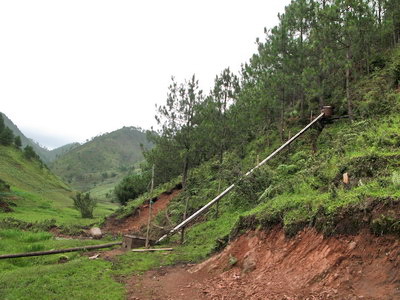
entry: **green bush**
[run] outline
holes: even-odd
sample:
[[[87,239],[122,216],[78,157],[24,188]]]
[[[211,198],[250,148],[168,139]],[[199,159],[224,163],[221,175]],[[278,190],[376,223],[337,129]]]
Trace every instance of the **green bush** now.
[[[24,149],[23,152],[26,159],[30,160],[35,159],[39,159],[39,157],[31,146],[27,145]]]
[[[137,197],[146,192],[150,181],[150,176],[146,173],[144,174],[133,174],[126,177],[115,187],[114,192],[118,200],[122,205],[126,205],[126,203],[130,200],[136,199]]]
[[[400,172],[394,171],[392,174],[392,181],[393,185],[397,188],[400,188]]]
[[[14,141],[14,135],[12,131],[12,130],[7,127],[5,127],[5,128],[0,134],[0,144],[6,146],[12,145]]]
[[[97,203],[97,200],[91,197],[89,192],[85,194],[79,193],[78,193],[71,199],[73,199],[75,208],[80,211],[82,218],[93,218],[93,211]]]

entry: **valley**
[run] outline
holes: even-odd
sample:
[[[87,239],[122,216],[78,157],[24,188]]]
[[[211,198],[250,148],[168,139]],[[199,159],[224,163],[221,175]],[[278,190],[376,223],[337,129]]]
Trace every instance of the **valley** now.
[[[84,114],[85,127],[100,129],[92,120],[99,117],[102,123],[121,124],[119,129],[88,138],[85,143],[71,143],[50,151],[27,136],[4,114],[0,113],[0,299],[10,300],[53,299],[91,300],[222,299],[268,299],[277,300],[346,299],[383,300],[400,298],[400,66],[400,5],[398,1],[292,0],[278,16],[278,24],[271,28],[264,28],[264,36],[255,40],[255,52],[235,70],[228,66],[215,76],[210,88],[203,90],[196,73],[185,78],[171,76],[163,104],[156,103],[155,115],[156,129],[147,130],[134,126],[124,126],[123,111],[144,113],[144,107],[149,98],[134,98],[119,92],[124,84],[136,91],[151,78],[151,88],[157,89],[155,69],[163,67],[150,49],[144,48],[153,58],[139,56],[149,72],[122,80],[112,71],[119,85],[115,93],[94,96],[93,89],[74,91],[82,102],[72,107],[76,121]],[[103,73],[95,52],[90,54],[94,60],[87,68]],[[67,112],[73,104],[59,93],[58,104]],[[186,40],[193,34],[201,44],[200,31],[175,37]],[[171,48],[166,33],[157,28],[157,35],[166,35],[165,50]],[[93,24],[93,29],[112,15],[98,13],[102,21]],[[58,116],[49,115],[48,125],[53,126]],[[227,16],[232,3],[223,7]],[[218,7],[201,3],[211,11]],[[77,80],[83,89],[89,82]],[[119,114],[111,114],[115,106],[119,108]],[[98,89],[103,91],[100,83],[94,80]],[[92,38],[91,30],[84,39]],[[170,68],[177,63],[172,58]],[[206,49],[218,48],[208,44]]]

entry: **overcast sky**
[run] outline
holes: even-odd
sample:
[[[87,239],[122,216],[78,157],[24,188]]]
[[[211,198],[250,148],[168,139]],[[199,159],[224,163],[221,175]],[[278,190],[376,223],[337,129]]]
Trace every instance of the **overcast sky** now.
[[[241,64],[247,61],[256,50],[255,41],[257,37],[264,38],[263,27],[270,28],[278,24],[277,14],[283,11],[289,0],[212,0],[170,0],[150,1],[52,0],[46,1],[0,1],[0,111],[4,113],[28,136],[50,149],[74,141],[82,142],[96,135],[118,129],[124,126],[137,126],[147,129],[154,125],[155,104],[164,104],[172,74],[181,82],[195,73],[203,89],[208,91],[216,75],[229,66],[233,72],[238,72]]]

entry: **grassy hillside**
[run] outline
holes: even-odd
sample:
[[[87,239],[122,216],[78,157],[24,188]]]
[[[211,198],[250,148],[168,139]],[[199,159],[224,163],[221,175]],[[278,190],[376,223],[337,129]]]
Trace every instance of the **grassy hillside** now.
[[[24,157],[23,152],[11,147],[0,146],[0,178],[11,186],[12,198],[12,207],[13,212],[4,213],[0,213],[0,219],[11,217],[30,222],[41,221],[51,219],[55,219],[58,224],[86,224],[96,222],[97,219],[81,219],[78,211],[73,208],[73,203],[71,197],[73,193],[72,189],[39,162],[34,160],[28,160]],[[95,217],[101,217],[112,212],[116,205],[101,203],[95,211]]]
[[[143,159],[141,144],[146,148],[150,146],[145,133],[134,127],[125,127],[116,131],[99,136],[59,157],[51,166],[51,169],[58,175],[75,188],[86,191],[91,189],[98,185],[107,185],[112,187],[114,183],[120,179],[121,175],[124,175]]]
[[[395,208],[400,204],[400,118],[397,114],[378,119],[369,119],[352,123],[347,120],[341,120],[327,126],[317,140],[317,150],[315,154],[311,147],[315,132],[311,130],[268,164],[246,179],[239,180],[239,176],[254,166],[258,158],[264,158],[281,145],[277,135],[272,145],[269,137],[261,137],[249,144],[246,150],[247,156],[242,160],[236,152],[227,154],[222,166],[223,171],[219,174],[218,161],[209,161],[193,171],[186,190],[171,205],[168,210],[168,220],[165,213],[159,214],[157,227],[171,227],[171,219],[175,225],[182,219],[185,203],[185,198],[189,198],[189,209],[192,213],[204,205],[231,183],[235,182],[238,186],[220,203],[219,210],[220,218],[215,220],[216,206],[201,220],[207,222],[195,226],[188,230],[188,234],[197,227],[215,228],[227,235],[238,230],[260,226],[267,228],[279,224],[283,226],[287,235],[292,236],[306,226],[316,226],[319,230],[328,235],[339,233],[354,232],[366,227],[373,231],[385,221],[387,228],[380,228],[384,232],[395,232],[400,235],[399,218]],[[208,252],[217,245],[217,238],[223,238],[224,234],[214,237],[207,229],[207,234],[199,235],[195,239],[208,240]],[[350,180],[348,184],[343,183],[343,173],[348,173]],[[360,216],[363,211],[372,215],[363,221],[364,213]],[[338,224],[347,218],[345,229]],[[161,232],[154,232],[154,237],[160,236]],[[379,206],[380,212],[374,211]]]
[[[50,161],[51,162],[52,162],[61,156],[66,154],[68,152],[75,148],[79,147],[81,145],[78,143],[71,143],[48,151],[47,156]]]

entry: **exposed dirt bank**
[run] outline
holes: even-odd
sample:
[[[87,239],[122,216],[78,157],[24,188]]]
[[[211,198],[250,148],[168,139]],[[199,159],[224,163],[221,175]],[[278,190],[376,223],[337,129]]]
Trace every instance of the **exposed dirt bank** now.
[[[377,237],[365,231],[355,236],[340,236],[325,238],[313,229],[306,229],[289,240],[279,227],[268,232],[252,231],[239,237],[219,254],[196,266],[182,266],[171,268],[164,268],[148,272],[142,276],[133,276],[128,283],[129,299],[400,299],[400,243],[397,238],[389,236]]]
[[[105,224],[102,229],[103,233],[121,234],[138,233],[143,226],[146,226],[148,220],[149,208],[149,204],[144,204],[136,210],[136,212],[128,217],[123,219],[118,219],[114,217],[108,218]],[[155,217],[159,211],[165,210],[171,200],[179,194],[181,190],[179,189],[175,189],[170,192],[166,192],[161,194],[155,201],[152,207],[152,216]]]

